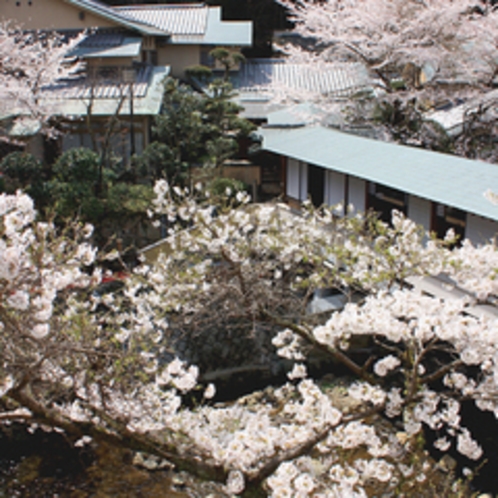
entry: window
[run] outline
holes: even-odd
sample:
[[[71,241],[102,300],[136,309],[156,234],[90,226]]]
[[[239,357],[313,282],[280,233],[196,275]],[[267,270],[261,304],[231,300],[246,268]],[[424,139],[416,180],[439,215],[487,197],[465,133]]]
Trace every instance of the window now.
[[[390,224],[392,216],[392,210],[397,210],[407,215],[408,196],[405,192],[383,185],[370,182],[368,185],[368,207],[378,213],[381,220]]]
[[[452,228],[461,241],[464,238],[466,225],[466,212],[456,208],[436,203],[433,203],[433,213],[431,230],[436,233],[438,238],[444,238],[448,230]]]

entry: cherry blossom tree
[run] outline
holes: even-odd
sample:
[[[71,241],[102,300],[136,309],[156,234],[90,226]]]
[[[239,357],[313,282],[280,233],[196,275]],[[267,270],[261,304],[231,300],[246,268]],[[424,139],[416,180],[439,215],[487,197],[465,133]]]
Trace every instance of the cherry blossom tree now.
[[[496,29],[498,15],[488,2],[478,2],[474,0],[446,1],[417,1],[379,0],[367,3],[361,0],[344,1],[328,0],[324,2],[279,0],[279,2],[288,8],[295,23],[295,31],[305,38],[311,38],[314,42],[306,55],[322,60],[353,59],[365,63],[378,77],[386,91],[392,91],[392,77],[402,77],[404,72],[412,72],[411,77],[406,73],[405,84],[415,87],[425,83],[424,78],[430,79],[431,84],[490,85],[496,75],[497,65],[495,53],[497,41]],[[420,73],[428,63],[435,74]]]
[[[88,243],[91,227],[74,225],[60,235],[51,224],[37,222],[31,201],[26,195],[0,196],[0,395],[1,421],[20,420],[62,430],[78,444],[104,439],[166,458],[178,468],[224,484],[227,495],[258,492],[273,496],[362,496],[399,491],[420,493],[423,482],[431,482],[433,466],[413,458],[427,426],[437,434],[434,446],[443,453],[453,448],[472,461],[486,456],[470,430],[461,420],[460,403],[471,399],[479,409],[498,415],[496,321],[473,313],[470,306],[496,296],[498,253],[492,244],[477,248],[467,242],[451,252],[442,241],[425,241],[422,229],[396,212],[391,226],[360,215],[337,219],[327,207],[318,211],[307,205],[302,217],[279,205],[252,206],[241,192],[234,206],[214,209],[201,189],[192,192],[160,182],[156,184],[154,210],[167,224],[168,235],[160,255],[139,266],[127,280],[121,293],[93,292],[99,273],[91,270],[97,253]],[[218,328],[225,331],[224,342],[268,340],[287,362],[288,383],[255,397],[222,404],[209,402],[217,388],[199,382],[227,359],[212,365],[199,354],[200,368],[189,363],[192,353],[179,347],[178,337],[189,343],[202,342]],[[444,271],[469,292],[467,299],[445,300],[421,294],[407,284],[408,277],[438,274]],[[342,405],[324,384],[307,373],[310,360],[317,356],[348,370],[352,380],[344,392],[350,403]],[[344,309],[325,316],[305,312],[316,288],[337,288],[348,300]],[[460,483],[450,480],[440,494],[458,493]],[[265,352],[256,346],[245,355],[263,359]],[[196,404],[182,402],[194,395]]]
[[[63,81],[73,78],[84,69],[83,63],[67,57],[71,48],[81,41],[81,36],[76,36],[69,40],[54,32],[23,31],[20,27],[4,21],[0,26],[0,115],[13,117],[22,120],[38,121],[42,128],[47,131],[52,130],[48,124],[54,113],[54,102],[44,96],[44,90]]]
[[[368,2],[361,0],[342,1],[338,0],[276,0],[286,7],[295,24],[294,31],[301,36],[302,43],[291,44],[281,47],[291,60],[318,65],[324,62],[352,61],[364,63],[374,78],[376,99],[357,100],[348,109],[348,117],[356,123],[378,119],[377,127],[390,137],[402,142],[437,149],[448,149],[472,157],[479,157],[479,149],[485,149],[484,158],[492,160],[496,158],[496,153],[489,153],[489,139],[483,138],[483,129],[489,129],[488,138],[492,135],[491,129],[496,120],[496,97],[490,100],[489,90],[493,87],[498,72],[498,60],[496,56],[498,25],[498,11],[489,1],[467,0],[423,1],[377,0]],[[425,111],[443,104],[454,104],[474,98],[470,119],[466,116],[463,136],[453,145],[445,143],[447,139],[440,128],[424,118]]]

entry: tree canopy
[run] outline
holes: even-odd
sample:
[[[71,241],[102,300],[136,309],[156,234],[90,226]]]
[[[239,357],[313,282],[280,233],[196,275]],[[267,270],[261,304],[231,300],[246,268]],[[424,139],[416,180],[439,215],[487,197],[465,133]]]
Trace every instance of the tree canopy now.
[[[377,128],[385,131],[390,137],[405,143],[443,150],[448,150],[472,157],[482,157],[492,160],[497,159],[492,137],[496,124],[496,96],[490,92],[494,86],[498,72],[498,60],[496,56],[498,25],[498,12],[490,2],[462,1],[423,1],[377,0],[373,2],[328,0],[324,2],[279,0],[287,9],[295,24],[294,31],[299,34],[298,43],[287,45],[284,50],[292,60],[319,65],[324,62],[354,61],[363,63],[373,75],[374,93],[370,99],[358,100],[348,108],[350,121],[356,124],[377,121]],[[426,115],[427,111],[459,104],[466,101],[470,104],[462,110],[463,134],[450,144],[441,126],[433,123]]]
[[[63,430],[71,441],[96,444],[102,439],[160,456],[180,468],[206,479],[224,483],[226,494],[285,496],[368,496],[401,491],[426,496],[464,492],[464,485],[450,477],[436,482],[427,456],[420,458],[426,429],[436,435],[432,443],[440,455],[457,450],[472,465],[488,457],[485,441],[477,440],[461,414],[463,400],[472,400],[478,410],[498,414],[496,391],[496,320],[474,307],[496,295],[497,250],[492,244],[477,248],[467,242],[450,252],[441,241],[424,242],[424,231],[398,213],[393,214],[392,226],[358,215],[338,220],[329,209],[309,209],[299,217],[283,206],[249,206],[243,193],[237,196],[238,207],[222,211],[213,208],[201,190],[190,192],[162,181],[156,185],[155,212],[171,221],[162,253],[135,269],[118,294],[93,291],[100,274],[90,270],[97,253],[88,242],[90,226],[73,226],[61,237],[50,224],[36,222],[32,203],[25,194],[1,195],[0,306],[0,403],[2,420],[21,420]],[[275,351],[285,360],[281,365],[289,380],[262,395],[225,404],[211,403],[217,389],[209,383],[228,373],[275,365]],[[424,295],[407,284],[409,278],[443,273],[468,291],[468,298],[453,299]],[[321,357],[332,373],[338,368],[349,371],[346,406],[308,370]],[[318,290],[328,288],[338,292],[345,307],[321,315],[307,311]]]
[[[155,140],[146,148],[141,156],[135,158],[136,167],[153,179],[166,178],[169,182],[182,185],[186,180],[192,167],[202,167],[217,172],[225,160],[234,155],[238,150],[238,138],[247,136],[254,127],[250,122],[238,116],[241,108],[230,100],[232,93],[230,84],[223,81],[215,81],[207,87],[205,93],[196,92],[189,86],[170,78],[166,80],[161,113],[155,119],[153,130]]]
[[[36,121],[43,131],[50,132],[54,130],[49,123],[54,114],[53,102],[43,96],[43,92],[60,81],[71,79],[80,73],[84,67],[83,63],[67,57],[68,52],[81,40],[81,36],[67,40],[61,35],[54,32],[26,32],[20,27],[7,22],[1,22],[0,30],[0,113],[3,117],[8,116],[21,120],[26,124],[32,124],[32,120]]]

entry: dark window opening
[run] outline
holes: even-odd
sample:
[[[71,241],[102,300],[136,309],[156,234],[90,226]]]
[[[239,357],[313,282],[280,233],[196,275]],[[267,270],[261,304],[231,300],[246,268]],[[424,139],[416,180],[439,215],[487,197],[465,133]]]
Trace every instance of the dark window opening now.
[[[462,241],[465,235],[466,219],[466,213],[459,209],[447,206],[441,204],[433,203],[432,222],[431,230],[435,233],[437,237],[443,239],[450,228],[452,228],[457,236],[459,241]]]
[[[371,182],[368,185],[368,192],[367,207],[378,213],[380,219],[387,223],[391,223],[392,215],[392,211],[395,210],[399,211],[406,215],[407,214],[408,198],[408,194],[393,188]]]
[[[210,55],[210,51],[217,47],[214,45],[206,45],[208,46],[204,46],[201,48],[200,57],[200,64],[214,69],[216,60],[215,62],[214,56]]]

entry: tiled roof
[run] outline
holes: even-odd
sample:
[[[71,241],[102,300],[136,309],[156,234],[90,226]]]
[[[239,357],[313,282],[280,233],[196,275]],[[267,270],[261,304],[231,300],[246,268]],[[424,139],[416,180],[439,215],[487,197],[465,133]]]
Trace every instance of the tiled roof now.
[[[155,66],[146,69],[137,75],[137,81],[133,86],[133,109],[134,115],[156,115],[161,107],[164,89],[163,80],[169,73],[170,67]],[[64,88],[53,89],[51,94],[47,92],[44,96],[54,115],[73,116],[86,116],[88,112],[88,105],[91,100],[91,85],[80,82],[80,84]],[[105,84],[94,85],[94,98],[91,110],[92,116],[111,116],[117,113],[121,116],[128,116],[130,111],[129,85],[110,81]]]
[[[102,32],[98,31],[87,36],[77,45],[80,47],[91,47],[106,48],[115,47],[121,45],[125,36],[124,34],[116,31]]]
[[[391,187],[413,195],[459,209],[494,220],[498,220],[498,207],[487,200],[484,196],[484,192],[491,188],[495,191],[498,185],[498,169],[496,165],[446,154],[364,138],[319,126],[294,128],[260,128],[263,139],[263,149],[325,168]]]
[[[164,35],[165,33],[155,27],[139,21],[127,16],[116,9],[108,6],[96,0],[64,0],[70,4],[76,6],[82,9],[93,13],[99,16],[114,22],[120,25],[147,35]]]
[[[302,90],[312,93],[325,94],[337,97],[347,97],[354,93],[363,89],[371,88],[371,82],[366,69],[362,64],[352,63],[336,63],[324,64],[317,68],[311,67],[307,64],[297,64],[289,63],[282,59],[254,59],[243,65],[234,81],[234,85],[238,90],[246,92],[251,91],[259,92],[264,91],[271,91],[278,88],[288,88],[292,90]]]
[[[121,68],[116,68],[117,73],[115,77],[102,78],[102,77],[93,79],[89,78],[83,78],[69,82],[63,82],[50,88],[46,89],[47,95],[51,98],[78,99],[99,99],[118,98],[129,94],[130,89],[130,85],[123,82]],[[145,66],[136,70],[133,85],[133,94],[134,98],[141,98],[146,95],[152,70],[151,66]]]
[[[170,43],[187,44],[194,44],[250,46],[252,42],[252,23],[248,21],[223,21],[221,17],[221,7],[217,6],[209,7],[201,3],[191,4],[141,5],[110,7],[96,0],[63,0],[70,4],[111,21],[122,27],[136,31],[144,35],[167,37]]]
[[[236,102],[243,107],[242,116],[249,119],[266,119],[269,113],[284,107],[282,101],[294,92],[302,98],[303,93],[309,92],[311,98],[317,94],[326,95],[335,99],[342,99],[351,96],[360,91],[372,91],[373,85],[366,69],[362,64],[354,63],[333,63],[321,65],[319,70],[306,64],[291,64],[282,59],[251,59],[242,65],[239,71],[230,79],[238,94],[235,98]]]
[[[133,37],[126,36],[122,33],[110,31],[98,31],[87,35],[68,55],[86,58],[126,57],[138,57],[140,53],[142,41],[142,37],[139,36]]]
[[[115,7],[113,10],[122,15],[139,22],[153,26],[172,35],[203,35],[206,30],[208,12],[209,8],[202,4],[194,4],[192,5],[143,5]]]
[[[222,21],[221,6],[207,6],[203,4],[183,4],[179,5],[169,4],[164,5],[125,6],[112,8],[118,13],[128,18],[152,27],[157,30],[170,35],[169,43],[188,44],[223,45],[250,46],[252,42],[252,23],[248,21]]]
[[[42,95],[41,105],[49,108],[52,115],[70,117],[87,116],[90,110],[91,116],[102,116],[106,117],[115,115],[124,116],[130,116],[131,104],[128,85],[108,82],[94,87],[95,99],[91,100],[91,87],[82,81],[74,84],[62,85],[45,90]],[[146,82],[143,81],[144,73],[138,75],[139,82],[134,85],[133,100],[133,112],[135,116],[153,116],[158,114],[161,108],[164,89],[163,84],[164,78],[169,75],[170,68],[156,66],[147,69],[148,78]],[[39,121],[24,115],[23,109],[12,110],[9,115],[0,115],[0,120],[4,120],[6,132],[13,136],[29,136],[35,134],[40,128]],[[21,117],[14,122],[9,123],[10,118]],[[91,109],[88,108],[91,101]]]

